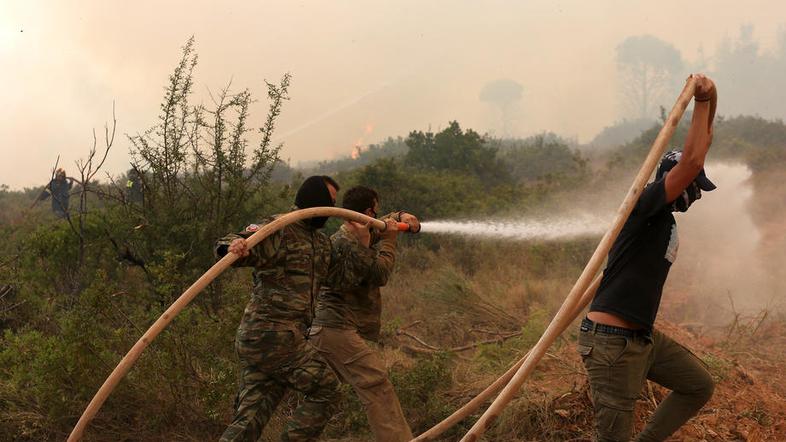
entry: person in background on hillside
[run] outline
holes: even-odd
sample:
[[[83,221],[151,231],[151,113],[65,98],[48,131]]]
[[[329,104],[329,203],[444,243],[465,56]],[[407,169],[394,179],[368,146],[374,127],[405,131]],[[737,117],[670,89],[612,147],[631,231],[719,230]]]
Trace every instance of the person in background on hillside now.
[[[240,233],[227,235],[217,242],[215,252],[219,258],[230,252],[240,256],[233,267],[253,267],[253,291],[237,331],[235,346],[241,365],[240,389],[235,401],[234,419],[221,437],[220,441],[257,441],[276,408],[289,388],[305,394],[280,437],[284,441],[312,441],[317,439],[334,411],[338,398],[338,382],[333,372],[306,340],[306,331],[312,320],[315,299],[320,286],[327,276],[331,255],[330,239],[318,229],[323,228],[328,217],[315,217],[291,224],[270,235],[250,250],[245,240],[261,227],[253,223]],[[312,176],[305,180],[297,192],[295,203],[297,209],[326,206],[334,206],[339,185],[328,176]],[[278,216],[262,221],[267,224]]]
[[[142,203],[144,198],[143,189],[143,182],[141,174],[136,167],[132,166],[132,168],[128,170],[127,174],[126,189],[126,197],[128,202],[135,203]]]
[[[38,200],[44,200],[52,196],[52,212],[59,218],[66,218],[68,214],[70,196],[70,192],[73,185],[74,179],[66,176],[65,169],[59,168],[55,171],[55,176],[41,193]]]
[[[713,121],[717,100],[716,86],[708,77],[694,73],[697,82],[692,119],[683,150],[669,152],[662,158],[654,181],[645,187],[635,207],[611,249],[601,284],[580,329],[578,349],[587,371],[595,413],[595,425],[598,441],[629,441],[632,435],[634,420],[634,406],[643,386],[648,379],[673,391],[657,407],[644,429],[637,437],[636,441],[663,441],[697,413],[713,394],[714,383],[703,363],[691,352],[655,328],[654,324],[667,274],[676,257],[678,246],[677,226],[672,212],[685,212],[701,196],[701,192],[715,190],[715,185],[706,177],[703,167],[713,136]]]
[[[398,229],[397,222],[408,223],[411,232],[420,231],[420,225],[417,217],[405,212],[395,212],[381,218],[388,224],[386,230],[379,233],[362,224],[347,220],[331,238],[333,247],[332,258],[327,284],[321,288],[314,321],[309,334],[310,341],[330,364],[341,380],[350,383],[364,407],[376,441],[393,442],[410,441],[413,437],[387,373],[384,361],[368,341],[376,342],[380,339],[381,319],[381,298],[380,287],[386,285],[394,267]],[[357,186],[347,191],[343,199],[342,207],[376,218],[379,210],[379,198],[377,192],[367,187]]]

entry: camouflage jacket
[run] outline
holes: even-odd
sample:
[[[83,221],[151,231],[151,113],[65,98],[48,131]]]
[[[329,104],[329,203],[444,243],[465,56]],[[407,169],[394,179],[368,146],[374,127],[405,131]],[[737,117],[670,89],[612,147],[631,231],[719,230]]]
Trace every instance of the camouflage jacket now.
[[[265,330],[280,330],[284,329],[305,331],[313,319],[314,302],[320,286],[327,275],[330,260],[331,244],[327,236],[304,222],[300,221],[289,225],[269,236],[250,250],[249,256],[235,260],[233,267],[253,267],[253,292],[244,312],[239,331],[243,333]],[[227,247],[234,239],[250,237],[259,227],[252,224],[240,233],[227,235],[219,240],[216,245],[216,256],[222,256],[227,253]],[[261,225],[271,222],[274,218],[264,219]]]
[[[379,339],[381,324],[381,300],[380,287],[386,284],[395,264],[396,238],[382,239],[372,231],[371,247],[365,247],[357,239],[343,224],[340,229],[330,238],[333,246],[331,263],[327,282],[320,290],[314,323],[316,325],[346,329],[356,329],[364,339],[375,341]],[[383,218],[391,217],[398,220],[398,214],[392,214]]]

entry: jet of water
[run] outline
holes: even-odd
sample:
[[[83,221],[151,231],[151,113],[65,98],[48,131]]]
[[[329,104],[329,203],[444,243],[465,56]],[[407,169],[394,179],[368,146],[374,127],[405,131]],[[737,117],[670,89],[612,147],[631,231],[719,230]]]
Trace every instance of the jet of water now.
[[[579,214],[574,216],[563,216],[551,219],[484,220],[448,221],[431,221],[422,223],[422,232],[437,234],[453,234],[469,236],[507,238],[521,240],[529,240],[533,239],[550,240],[564,239],[603,234],[608,227],[610,219],[588,214]]]

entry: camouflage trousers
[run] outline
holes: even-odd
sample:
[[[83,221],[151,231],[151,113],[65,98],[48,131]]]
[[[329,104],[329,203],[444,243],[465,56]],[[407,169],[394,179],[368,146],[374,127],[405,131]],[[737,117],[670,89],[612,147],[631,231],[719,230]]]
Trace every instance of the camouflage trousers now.
[[[240,389],[235,401],[235,411],[233,420],[221,437],[220,441],[257,441],[276,408],[288,389],[296,390],[304,395],[281,436],[281,441],[312,441],[317,439],[334,411],[338,398],[338,381],[328,366],[305,340],[301,332],[289,330],[256,330],[244,332],[240,330],[234,343],[241,363]]]
[[[406,420],[393,386],[389,380],[384,362],[380,357],[355,330],[342,329],[320,326],[312,326],[309,339],[342,380],[350,384],[364,407],[368,421],[377,442],[407,442],[413,439],[412,433]]]
[[[598,441],[629,441],[634,428],[634,408],[643,387],[648,379],[672,390],[670,394],[661,402],[643,430],[636,438],[637,442],[664,441],[689,419],[694,416],[711,397],[714,387],[713,380],[703,364],[692,352],[656,329],[651,336],[640,336],[628,337],[596,331],[594,326],[582,324],[578,342],[578,349],[587,371],[595,413],[595,424]]]

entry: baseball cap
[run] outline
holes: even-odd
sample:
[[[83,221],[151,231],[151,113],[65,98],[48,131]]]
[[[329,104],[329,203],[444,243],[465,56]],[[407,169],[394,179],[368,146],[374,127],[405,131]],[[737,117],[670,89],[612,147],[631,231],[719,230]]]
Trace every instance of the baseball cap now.
[[[656,180],[660,179],[679,162],[682,156],[682,151],[675,150],[666,153],[661,160],[656,175]],[[700,189],[704,191],[712,191],[717,187],[713,182],[708,179],[703,168],[702,169],[694,180]]]

